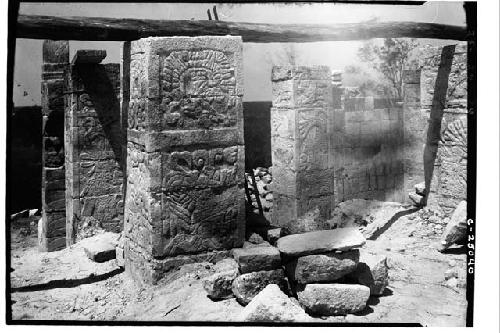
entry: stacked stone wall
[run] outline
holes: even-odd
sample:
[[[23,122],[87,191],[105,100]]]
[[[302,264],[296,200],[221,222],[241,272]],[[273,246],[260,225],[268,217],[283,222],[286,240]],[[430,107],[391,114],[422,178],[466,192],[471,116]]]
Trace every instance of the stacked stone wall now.
[[[240,247],[244,240],[245,215],[244,204],[244,167],[245,155],[243,134],[242,89],[242,42],[240,37],[198,37],[192,38],[175,37],[171,38],[146,38],[131,43],[130,58],[130,102],[128,111],[127,160],[127,189],[125,207],[125,267],[137,280],[153,283],[158,280],[172,258]]]
[[[67,245],[73,244],[75,240],[85,237],[87,226],[101,228],[107,231],[120,232],[123,228],[123,189],[124,175],[122,168],[120,108],[119,100],[120,96],[120,64],[113,64],[77,63],[72,65],[66,77],[66,116],[65,120],[66,132],[66,168],[67,188],[66,192],[67,226]]]
[[[69,41],[53,41],[47,40],[43,42],[42,53],[43,62],[42,69],[42,113],[43,117],[42,132],[42,212],[42,219],[38,227],[39,251],[54,251],[64,248],[66,244],[65,180],[64,125],[64,97],[63,93],[64,79],[64,73],[69,63]]]

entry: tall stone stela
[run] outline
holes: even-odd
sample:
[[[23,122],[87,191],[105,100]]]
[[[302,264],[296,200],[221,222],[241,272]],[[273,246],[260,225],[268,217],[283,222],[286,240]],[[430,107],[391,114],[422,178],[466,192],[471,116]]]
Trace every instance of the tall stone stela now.
[[[130,101],[128,115],[127,154],[127,185],[124,222],[124,234],[125,270],[137,280],[147,283],[153,283],[159,279],[171,259],[192,256],[214,250],[222,250],[242,246],[244,239],[245,209],[244,202],[244,152],[242,98],[243,92],[242,41],[240,37],[169,37],[165,38],[147,38],[132,42],[130,52]]]
[[[304,215],[309,214],[316,215],[315,221],[323,221],[329,218],[334,200],[334,160],[335,154],[331,153],[332,147],[331,141],[333,133],[333,97],[330,68],[326,66],[308,67],[274,67],[272,71],[273,101],[273,106],[271,110],[271,135],[273,174],[273,189],[274,203],[272,221],[274,225],[288,228],[292,232],[301,232],[322,229],[322,225],[305,225],[310,219],[303,219]]]
[[[42,68],[41,95],[43,121],[42,138],[42,216],[38,226],[38,246],[40,251],[55,251],[66,247],[66,222],[65,199],[65,163],[64,140],[64,72],[69,64],[69,41],[60,41],[44,40],[42,48],[42,55],[43,63]]]

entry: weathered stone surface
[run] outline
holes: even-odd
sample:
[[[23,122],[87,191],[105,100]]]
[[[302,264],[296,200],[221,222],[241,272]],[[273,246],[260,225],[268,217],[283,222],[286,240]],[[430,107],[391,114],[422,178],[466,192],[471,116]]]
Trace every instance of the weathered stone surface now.
[[[108,233],[102,233],[82,241],[82,246],[88,258],[93,261],[100,263],[111,260],[116,258],[116,254],[115,249],[116,249],[119,236],[119,234],[117,234],[106,232]]]
[[[298,291],[298,299],[301,305],[305,308],[307,313],[318,315],[342,315],[359,312],[365,308],[370,295],[370,290],[367,286],[347,284],[307,284],[302,291]]]
[[[147,281],[154,275],[153,281],[163,270],[163,262],[172,257],[200,254],[206,251],[224,250],[243,246],[245,232],[244,179],[244,154],[242,99],[243,74],[242,65],[242,43],[240,37],[168,37],[142,39],[131,43],[130,83],[130,101],[128,110],[127,161],[127,192],[125,207],[125,234],[131,255],[126,257],[126,266],[140,279]]]
[[[402,204],[395,202],[385,202],[374,200],[354,199],[340,203],[334,210],[332,214],[332,219],[327,222],[330,228],[355,227],[353,226],[361,227],[363,235],[368,239],[372,239],[377,233],[381,229],[394,220],[400,213],[409,209]]]
[[[279,239],[277,243],[277,247],[282,254],[295,257],[334,251],[335,250],[342,251],[346,251],[351,249],[358,248],[365,244],[365,239],[357,228],[340,228],[342,229],[326,230],[290,235]]]
[[[423,196],[426,194],[425,183],[426,182],[423,182],[419,183],[414,186],[416,194]]]
[[[257,244],[251,243],[247,241],[245,241],[242,247],[244,249],[258,247],[269,247],[272,245],[269,242],[265,241],[261,242],[263,243]]]
[[[439,250],[443,251],[448,248],[452,245],[462,241],[466,238],[467,232],[467,225],[466,221],[467,217],[467,201],[461,201],[453,213],[448,223],[441,239],[441,242]]]
[[[244,305],[248,304],[253,298],[269,284],[278,284],[283,291],[287,286],[283,269],[277,269],[279,270],[265,271],[260,271],[243,274],[234,279],[232,286],[232,291],[238,301],[239,302]]]
[[[281,237],[285,235],[285,233],[283,229],[281,228],[276,228],[272,229],[269,229],[267,232],[267,238],[270,244],[274,245],[278,240]]]
[[[238,268],[238,264],[232,259],[223,259],[214,265],[215,274],[209,276],[205,278],[202,282],[203,287],[207,293],[209,297],[215,300],[223,299],[232,296],[232,284],[234,279],[239,275]]]
[[[309,283],[334,281],[355,270],[357,266],[359,258],[359,250],[352,250],[340,253],[332,252],[323,254],[307,255],[293,260],[286,265],[286,268],[288,275],[293,277],[295,281],[304,284]]]
[[[347,278],[370,288],[370,294],[376,296],[382,295],[388,284],[388,270],[387,259],[385,256],[368,254],[362,251],[360,256],[359,263],[354,271],[347,276]]]
[[[260,244],[264,242],[263,238],[259,235],[255,233],[252,233],[249,238],[248,241],[251,243],[256,244]]]
[[[238,321],[261,322],[306,322],[311,319],[300,306],[295,299],[291,299],[281,291],[278,285],[274,284],[269,284],[259,293],[251,301],[243,310],[237,318]]]
[[[247,273],[256,271],[271,270],[275,269],[280,268],[281,264],[281,260],[280,253],[275,247],[269,246],[260,246],[256,247],[242,249],[233,249],[233,256],[238,263],[241,273]]]

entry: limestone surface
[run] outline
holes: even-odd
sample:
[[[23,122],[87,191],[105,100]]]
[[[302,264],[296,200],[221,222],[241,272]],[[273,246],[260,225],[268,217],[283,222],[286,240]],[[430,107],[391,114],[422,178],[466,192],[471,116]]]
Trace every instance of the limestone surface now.
[[[297,257],[311,254],[315,254],[334,251],[334,250],[345,251],[363,246],[365,244],[366,240],[357,228],[351,227],[353,228],[345,228],[330,230],[324,230],[311,232],[300,234],[289,235],[279,239],[277,243],[277,247],[281,253],[287,256]]]
[[[367,286],[347,284],[307,284],[302,291],[298,291],[298,299],[301,305],[305,307],[307,313],[318,315],[342,315],[359,312],[365,308],[370,295],[370,290]]]
[[[372,255],[361,251],[360,261],[355,270],[347,276],[356,282],[370,288],[370,294],[376,296],[382,295],[388,284],[389,277],[388,272],[387,257],[380,255]]]
[[[441,239],[440,252],[450,247],[451,245],[461,241],[466,238],[467,225],[466,221],[467,217],[467,201],[461,201],[453,213],[448,223]]]
[[[260,271],[243,274],[239,276],[233,281],[232,288],[233,293],[240,304],[247,305],[253,298],[269,284],[278,284],[282,290],[286,288],[286,282],[283,269],[276,269],[278,270],[266,271]]]
[[[222,299],[232,296],[232,291],[231,289],[233,281],[238,275],[238,266],[236,262],[232,259],[223,259],[214,266],[215,274],[209,276],[203,279],[202,283],[203,287],[207,293],[210,298],[215,300]]]
[[[241,273],[247,273],[255,271],[272,270],[280,268],[281,264],[281,260],[280,253],[275,247],[269,246],[258,246],[244,249],[233,249],[233,256],[238,263]]]
[[[243,310],[238,317],[238,321],[263,322],[306,322],[311,319],[300,306],[297,301],[291,299],[281,291],[278,285],[274,284],[269,284],[259,293],[252,300]]]
[[[308,283],[334,281],[355,270],[359,259],[359,250],[353,250],[340,253],[332,252],[323,254],[307,255],[293,260],[286,265],[286,268],[288,275],[293,277],[295,281],[305,284]]]

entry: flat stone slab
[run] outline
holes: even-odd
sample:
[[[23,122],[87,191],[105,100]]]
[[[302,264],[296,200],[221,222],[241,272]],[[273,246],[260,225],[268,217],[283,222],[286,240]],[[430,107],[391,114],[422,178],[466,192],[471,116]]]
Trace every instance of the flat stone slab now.
[[[307,284],[302,291],[297,292],[299,303],[305,308],[308,313],[316,315],[344,315],[350,313],[355,313],[363,310],[370,296],[370,290],[367,286],[348,284]]]
[[[252,300],[243,310],[237,318],[238,321],[261,322],[307,322],[311,320],[311,317],[306,314],[295,299],[291,299],[281,291],[278,285],[274,284],[269,284],[259,293]]]
[[[377,255],[361,252],[359,263],[354,271],[346,276],[350,280],[370,288],[370,294],[374,296],[381,296],[388,285],[389,278],[388,273],[387,257],[383,255]]]
[[[296,281],[304,284],[318,282],[327,282],[334,281],[352,272],[356,269],[359,259],[359,249],[339,253],[333,252],[323,254],[309,255],[297,258],[293,260],[286,265],[287,276],[292,277]]]
[[[210,298],[215,300],[224,299],[232,296],[232,290],[231,290],[233,281],[239,274],[238,269],[238,265],[235,260],[231,259],[223,259],[214,265],[215,274],[209,276],[202,280],[202,285],[205,290]]]
[[[232,288],[233,293],[240,304],[246,305],[260,292],[269,284],[278,284],[282,289],[286,289],[286,282],[283,268],[278,270],[253,272],[240,275],[233,281]]]
[[[116,250],[119,234],[110,233],[109,231],[105,233],[99,234],[92,237],[87,238],[81,241],[83,248],[87,257],[93,261],[100,263],[111,260],[116,258]]]
[[[281,260],[280,253],[277,248],[270,246],[259,246],[255,247],[251,247],[243,249],[233,249],[233,256],[238,264],[241,273],[247,273],[257,271],[269,270],[273,270],[281,267]]]
[[[364,237],[358,229],[359,228],[346,228],[330,230],[324,230],[286,236],[277,240],[277,247],[282,254],[293,257],[330,252],[336,250],[341,251],[345,251],[363,246],[366,241]]]

